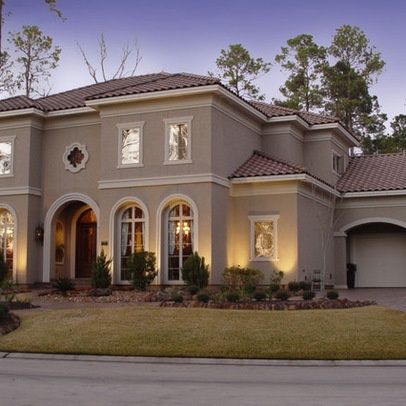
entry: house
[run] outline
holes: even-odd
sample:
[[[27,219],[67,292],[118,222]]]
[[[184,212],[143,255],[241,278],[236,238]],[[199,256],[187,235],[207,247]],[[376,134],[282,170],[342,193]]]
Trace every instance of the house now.
[[[232,93],[216,79],[184,73],[172,74],[163,72],[108,81],[33,100],[21,95],[0,101],[0,247],[18,284],[49,281],[63,275],[80,279],[89,277],[92,261],[102,248],[113,261],[113,279],[116,284],[127,283],[126,260],[131,252],[145,249],[156,253],[159,272],[156,284],[182,284],[180,270],[185,259],[195,250],[205,257],[211,271],[210,284],[220,284],[224,267],[237,264],[262,269],[268,281],[273,270],[283,270],[284,282],[308,279],[315,270],[322,270],[326,284],[346,287],[346,263],[357,264],[356,286],[406,286],[406,155],[349,156],[349,150],[359,145],[358,140],[336,118],[274,106],[260,102],[248,102]]]

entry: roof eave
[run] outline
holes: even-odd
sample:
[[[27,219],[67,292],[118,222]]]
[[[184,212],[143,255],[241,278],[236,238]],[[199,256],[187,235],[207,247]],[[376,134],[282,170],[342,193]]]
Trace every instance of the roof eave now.
[[[45,113],[42,111],[38,109],[34,108],[25,108],[23,109],[19,109],[6,111],[0,112],[0,118],[4,118],[11,117],[27,115],[35,115],[40,117],[44,117]]]

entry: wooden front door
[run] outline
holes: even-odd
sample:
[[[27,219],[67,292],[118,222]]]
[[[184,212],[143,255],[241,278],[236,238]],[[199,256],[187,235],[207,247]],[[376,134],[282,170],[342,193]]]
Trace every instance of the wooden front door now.
[[[90,278],[93,264],[96,258],[97,232],[97,227],[96,218],[93,211],[89,209],[82,214],[77,221],[76,232],[76,270],[75,274],[76,278]]]

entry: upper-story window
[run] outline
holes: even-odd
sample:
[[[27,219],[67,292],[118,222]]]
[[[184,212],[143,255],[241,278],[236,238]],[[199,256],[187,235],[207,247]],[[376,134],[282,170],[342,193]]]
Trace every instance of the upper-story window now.
[[[135,123],[120,124],[117,126],[119,130],[118,145],[118,167],[137,167],[143,165],[142,158],[142,143],[143,135],[142,137],[144,121]]]
[[[166,128],[165,131],[165,164],[191,163],[191,125],[192,117],[182,117],[184,118],[168,119],[164,120]]]
[[[13,176],[13,163],[14,137],[0,137],[0,176]]]
[[[333,151],[332,165],[333,171],[338,174],[342,174],[344,170],[344,159],[343,155],[339,155],[338,153],[334,152]]]

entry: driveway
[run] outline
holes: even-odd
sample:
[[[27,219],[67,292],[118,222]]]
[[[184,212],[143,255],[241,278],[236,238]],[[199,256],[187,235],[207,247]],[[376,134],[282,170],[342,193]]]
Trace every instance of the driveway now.
[[[339,290],[341,298],[347,298],[351,300],[372,300],[382,305],[406,312],[406,288],[358,288],[354,289],[347,289]]]

